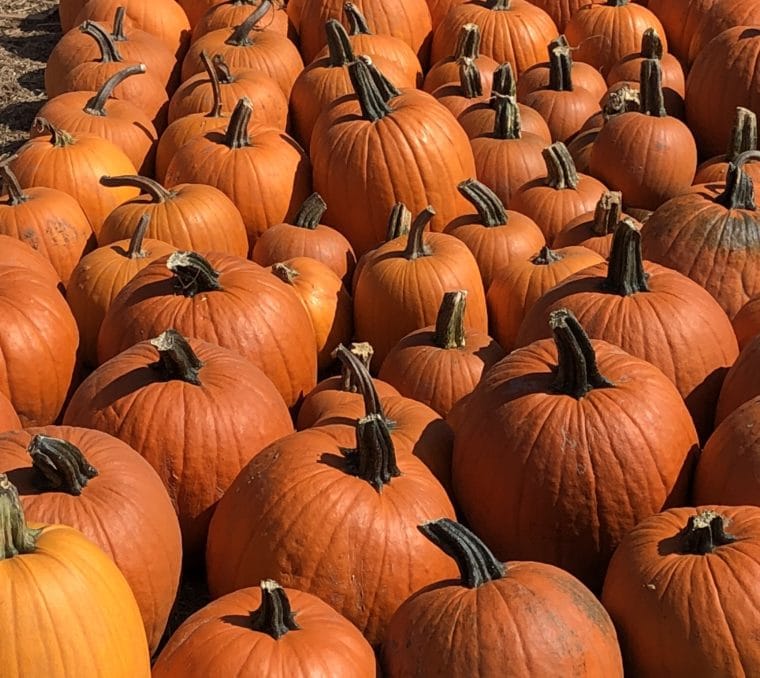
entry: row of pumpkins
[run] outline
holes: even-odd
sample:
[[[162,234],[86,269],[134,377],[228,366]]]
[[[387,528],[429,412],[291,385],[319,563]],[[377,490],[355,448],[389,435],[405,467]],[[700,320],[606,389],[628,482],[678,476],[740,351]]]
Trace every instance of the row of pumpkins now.
[[[47,96],[25,145],[0,161],[0,432],[0,624],[8,633],[0,648],[4,676],[404,676],[599,676],[634,675],[750,675],[760,670],[754,623],[760,596],[760,490],[756,425],[760,411],[760,215],[756,207],[760,4],[717,0],[485,0],[293,0],[285,7],[258,0],[61,0],[62,38],[49,57],[45,79]],[[167,641],[166,627],[183,571],[204,571],[213,602],[189,617]]]

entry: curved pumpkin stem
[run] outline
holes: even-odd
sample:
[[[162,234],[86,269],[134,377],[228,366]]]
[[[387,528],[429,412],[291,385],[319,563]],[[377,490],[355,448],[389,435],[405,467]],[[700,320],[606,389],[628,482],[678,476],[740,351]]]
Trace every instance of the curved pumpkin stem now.
[[[151,216],[149,212],[145,212],[141,216],[137,226],[130,239],[127,253],[127,257],[131,259],[141,258],[145,256],[142,246],[150,224]]]
[[[384,97],[373,77],[369,67],[363,60],[357,59],[348,66],[349,75],[360,105],[362,113],[362,117],[366,120],[374,122],[383,118],[392,112],[392,108]]]
[[[219,84],[232,84],[236,79],[225,59],[221,53],[217,53],[212,58],[212,69]]]
[[[680,550],[681,554],[704,555],[712,552],[718,547],[735,542],[736,538],[732,535],[725,532],[725,525],[723,517],[713,510],[706,510],[689,517],[686,526],[680,535]]]
[[[138,188],[141,194],[146,194],[150,197],[153,204],[165,202],[174,198],[176,193],[165,188],[157,181],[148,177],[137,175],[120,175],[118,176],[103,176],[100,180],[101,184],[108,187],[122,187],[126,186]]]
[[[727,153],[727,158],[729,162],[733,162],[744,152],[758,150],[758,133],[757,118],[754,112],[744,107],[737,107],[735,120],[732,129],[732,134]]]
[[[10,482],[6,474],[0,474],[0,561],[22,554],[33,553],[36,549],[36,542],[42,530],[29,528],[26,523],[16,487]]]
[[[472,590],[490,581],[500,580],[505,574],[505,567],[479,538],[464,526],[448,518],[442,518],[437,520],[421,524],[418,529],[432,542],[455,560],[459,569],[462,585]]]
[[[248,46],[253,44],[253,40],[250,36],[251,31],[255,29],[256,25],[268,12],[272,6],[270,0],[262,0],[261,4],[239,25],[235,27],[231,35],[225,42],[225,44],[238,47]]]
[[[126,15],[126,7],[120,5],[115,11],[111,34],[113,40],[119,42],[128,40],[124,32],[124,19]]]
[[[430,250],[424,242],[424,232],[427,225],[432,218],[436,213],[432,206],[428,206],[418,214],[411,226],[406,246],[401,255],[408,260],[412,260],[424,256],[430,256]]]
[[[563,41],[556,40],[549,44],[549,89],[556,91],[573,91],[572,71],[573,65],[571,53],[571,48]]]
[[[18,205],[29,200],[29,196],[25,194],[15,174],[10,167],[10,163],[14,161],[18,156],[15,154],[7,154],[0,157],[0,178],[5,191],[8,196],[8,203],[12,206]]]
[[[119,52],[113,37],[102,27],[98,24],[90,20],[86,20],[79,26],[79,30],[83,33],[93,38],[97,43],[101,53],[100,63],[104,63],[121,62],[123,59]]]
[[[660,37],[655,29],[650,27],[643,32],[641,46],[641,56],[645,59],[651,59],[662,60],[664,50],[662,42]]]
[[[243,97],[237,102],[230,119],[225,135],[224,143],[231,149],[237,149],[247,147],[251,145],[248,130],[249,123],[252,113],[252,103],[248,97]]]
[[[592,232],[599,236],[604,236],[613,233],[621,220],[622,214],[622,193],[618,191],[607,191],[601,197],[596,206],[594,217],[591,227]]]
[[[143,64],[136,64],[125,68],[111,76],[100,88],[96,94],[86,104],[84,110],[88,115],[102,116],[106,116],[105,105],[108,99],[112,96],[114,89],[126,79],[134,75],[141,74],[146,72],[146,66]]]
[[[33,468],[41,475],[49,489],[65,492],[71,495],[79,496],[87,485],[89,480],[99,475],[98,471],[87,460],[81,450],[70,442],[57,438],[39,434],[33,436],[26,450],[31,456]]]
[[[740,209],[753,211],[756,209],[754,183],[750,176],[743,169],[743,165],[750,160],[760,160],[760,151],[752,150],[740,154],[734,161],[729,163],[724,191],[714,201],[730,209]]]
[[[547,172],[546,185],[558,190],[571,189],[576,189],[578,185],[579,181],[577,170],[571,155],[563,142],[555,142],[541,152],[546,164]]]
[[[462,58],[476,59],[480,55],[481,34],[480,27],[474,23],[466,23],[460,28],[453,56],[454,60],[458,60]]]
[[[352,36],[361,34],[368,35],[372,34],[369,28],[365,17],[356,5],[350,2],[346,2],[343,7],[349,24],[349,34]]]
[[[342,67],[346,66],[356,59],[346,30],[342,24],[335,19],[331,19],[326,22],[325,27],[329,57],[329,64],[333,67]]]
[[[283,588],[276,582],[272,580],[263,580],[260,584],[262,598],[259,608],[251,613],[250,617],[252,629],[266,634],[277,640],[289,632],[300,629],[294,618],[289,600]]]
[[[636,293],[649,291],[647,280],[648,276],[644,269],[641,245],[641,232],[630,218],[624,217],[615,228],[613,235],[608,265],[608,271],[604,287],[608,291],[621,296],[628,296]]]
[[[204,49],[200,54],[200,58],[211,85],[213,98],[212,107],[206,117],[218,118],[222,116],[222,101],[219,72],[216,63],[216,59],[218,56],[222,64],[226,67],[223,57],[219,54],[215,55],[213,61]]]
[[[466,306],[467,290],[462,290],[445,292],[437,317],[433,339],[433,343],[438,347],[444,349],[464,348],[466,344],[466,334],[464,324],[464,317]]]
[[[500,199],[492,190],[482,183],[474,179],[469,179],[458,184],[457,189],[477,210],[482,225],[490,228],[505,225],[509,222],[505,207]]]
[[[380,94],[384,101],[388,102],[393,98],[401,94],[400,90],[386,77],[372,61],[370,57],[366,55],[359,55],[356,59],[365,63],[369,70],[373,81],[377,87]]]
[[[370,352],[366,362],[351,350],[347,349],[342,343],[332,353],[340,361],[344,375],[343,380],[345,384],[349,384],[354,387],[345,390],[355,391],[362,395],[366,415],[374,414],[382,416],[385,421],[385,413],[380,399],[369,371],[369,360],[372,354]]]
[[[386,233],[386,242],[390,241],[401,236],[408,235],[411,227],[412,217],[411,213],[403,202],[398,202],[392,207],[388,222]]]
[[[164,381],[176,380],[195,385],[201,385],[200,371],[204,364],[197,356],[185,338],[176,329],[168,329],[157,337],[150,340],[151,345],[157,349],[159,356],[159,360],[149,366],[158,372]]]
[[[367,342],[355,342],[350,345],[349,350],[362,364],[368,373],[374,352],[372,345]],[[360,390],[355,380],[355,372],[349,365],[348,361],[341,363],[341,391],[355,393]],[[339,349],[344,345],[340,344],[332,353],[332,357],[337,358]]]
[[[560,309],[550,314],[549,320],[558,354],[558,362],[554,381],[552,387],[557,392],[579,399],[593,389],[609,387],[614,385],[600,373],[597,366],[595,352],[588,336],[570,310]]]
[[[390,483],[393,477],[399,477],[401,473],[397,465],[395,451],[388,425],[383,416],[375,413],[358,420],[356,428],[356,449],[345,452],[352,473],[371,484],[378,492],[382,492],[383,486]]]
[[[314,230],[321,223],[321,219],[327,208],[325,201],[319,193],[314,192],[304,201],[293,219],[293,225],[310,230]]]
[[[518,104],[514,98],[509,96],[496,95],[493,100],[495,111],[493,137],[499,139],[519,139],[522,137],[521,130],[521,118]]]
[[[478,98],[483,96],[483,90],[480,72],[474,60],[467,58],[458,60],[460,85],[464,97],[468,99]]]
[[[531,263],[535,265],[549,265],[552,263],[559,261],[563,258],[560,253],[550,249],[548,245],[544,245],[536,256],[531,259]]]
[[[665,108],[663,91],[662,86],[662,68],[660,62],[655,59],[644,59],[641,64],[640,79],[640,102],[641,112],[654,117],[666,117],[667,113]]]
[[[204,257],[197,253],[189,251],[171,253],[165,265],[174,274],[174,287],[177,292],[187,297],[192,297],[200,293],[223,290],[219,280],[219,274]]]
[[[33,122],[33,128],[39,132],[48,132],[51,136],[51,143],[56,147],[65,147],[74,143],[74,137],[69,133],[55,126],[46,119],[41,117],[36,117]]]
[[[498,66],[494,72],[492,86],[492,94],[497,95],[516,97],[516,83],[512,67],[509,62],[504,62]]]

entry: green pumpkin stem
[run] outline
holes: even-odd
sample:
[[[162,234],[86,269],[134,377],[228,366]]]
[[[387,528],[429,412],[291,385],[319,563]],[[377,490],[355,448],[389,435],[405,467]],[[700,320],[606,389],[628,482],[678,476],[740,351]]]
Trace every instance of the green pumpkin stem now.
[[[724,518],[716,512],[711,510],[704,510],[689,517],[687,524],[679,536],[680,546],[680,552],[685,555],[705,555],[711,553],[718,547],[732,543],[736,541],[736,537],[725,532],[725,525]]]
[[[146,255],[142,248],[144,240],[150,224],[151,216],[149,212],[145,212],[141,216],[137,226],[130,239],[127,251],[127,257],[131,259],[142,258]]]
[[[165,188],[157,181],[149,177],[137,175],[121,175],[117,176],[103,176],[100,180],[101,184],[108,187],[134,187],[139,189],[141,194],[146,194],[150,197],[153,204],[162,203],[175,197],[176,193]]]
[[[74,137],[69,133],[55,126],[46,119],[41,117],[36,117],[33,122],[33,127],[35,131],[49,133],[51,136],[51,143],[56,147],[65,147],[74,143]]]
[[[372,345],[367,342],[355,342],[350,345],[349,350],[362,364],[368,373],[374,352]],[[340,390],[344,392],[357,393],[359,390],[355,377],[356,371],[350,367],[348,360],[341,362],[341,386]],[[332,357],[336,358],[341,345],[332,352]]]
[[[225,44],[238,47],[252,45],[253,41],[250,34],[255,28],[257,23],[268,13],[272,6],[270,0],[262,0],[261,4],[239,25],[235,27],[231,35],[225,42]]]
[[[731,138],[727,152],[727,161],[734,162],[743,153],[747,151],[754,151],[758,150],[758,127],[756,114],[752,111],[743,107],[737,107],[735,120],[733,125]]]
[[[645,59],[651,59],[662,60],[664,50],[662,42],[660,37],[655,29],[650,27],[643,32],[641,46],[641,56]]]
[[[641,62],[640,81],[640,106],[641,112],[654,117],[663,117],[667,116],[667,112],[665,108],[662,84],[662,68],[660,62],[655,59],[645,59]]]
[[[502,579],[505,575],[505,565],[499,561],[483,542],[473,533],[462,525],[448,518],[442,518],[437,520],[424,523],[418,528],[426,537],[448,555],[455,560],[459,569],[462,585],[471,589],[479,587],[491,581]]]
[[[0,561],[20,555],[31,553],[36,550],[36,542],[42,530],[29,528],[26,523],[23,511],[16,487],[10,482],[6,474],[0,474]]]
[[[371,359],[372,352],[365,361],[353,351],[340,344],[333,352],[333,356],[340,361],[343,373],[343,383],[350,386],[345,391],[357,392],[362,396],[364,403],[365,415],[375,414],[385,418],[384,410],[381,401],[369,372],[369,359]]]
[[[105,63],[122,62],[123,59],[112,36],[100,25],[90,20],[86,20],[79,26],[79,30],[83,33],[93,38],[98,45],[100,52],[100,63]]]
[[[374,122],[383,118],[392,112],[392,108],[382,94],[372,76],[370,69],[363,60],[357,59],[348,66],[349,75],[360,105],[363,119]]]
[[[623,217],[616,226],[613,235],[608,265],[608,271],[604,287],[607,291],[622,296],[628,296],[636,293],[649,291],[647,280],[648,276],[644,269],[641,245],[641,234],[639,229],[629,217]]]
[[[126,15],[126,6],[118,6],[115,11],[111,34],[114,41],[119,42],[126,41],[127,38],[124,32],[124,19]]]
[[[729,163],[724,191],[715,198],[716,202],[730,209],[756,210],[754,183],[752,179],[743,169],[744,164],[750,160],[760,160],[760,152],[756,150],[742,152],[734,161]]]
[[[387,102],[401,94],[400,90],[382,73],[372,61],[370,57],[365,55],[359,55],[356,59],[365,63],[369,70],[372,78],[383,100]]]
[[[378,414],[371,414],[358,420],[356,428],[356,449],[345,451],[350,470],[356,476],[370,483],[378,492],[382,492],[384,485],[389,484],[393,477],[399,477],[401,473],[397,465],[394,445],[390,433],[389,427],[384,417]]]
[[[458,61],[460,85],[464,97],[468,99],[478,98],[483,96],[483,87],[480,72],[474,60],[467,58],[463,58]]]
[[[556,142],[542,150],[542,155],[546,164],[547,172],[546,185],[557,190],[572,189],[576,189],[579,182],[579,178],[575,164],[566,146],[561,142]]]
[[[99,475],[97,470],[87,460],[79,448],[65,440],[44,435],[38,434],[33,436],[27,448],[32,460],[33,467],[43,479],[47,489],[64,492],[74,496],[79,496],[87,485],[89,480]]]
[[[553,41],[549,47],[549,89],[556,91],[573,91],[572,73],[573,63],[571,52],[571,48],[567,44],[563,44],[559,41]]]
[[[563,258],[561,254],[550,249],[548,245],[544,245],[536,256],[531,259],[531,263],[535,265],[549,265],[552,263],[559,261]]]
[[[219,73],[221,69],[215,61],[217,56],[226,69],[226,64],[223,58],[220,54],[216,55],[213,60],[209,57],[207,52],[203,50],[200,55],[200,58],[211,85],[213,101],[211,109],[205,117],[216,118],[222,117],[223,107]]]
[[[112,75],[99,89],[95,95],[89,99],[84,108],[84,112],[90,115],[99,116],[106,116],[105,107],[106,103],[113,93],[114,89],[126,79],[134,75],[141,74],[146,72],[146,68],[144,64],[136,64],[125,68]]]
[[[516,82],[511,64],[507,61],[498,66],[493,75],[492,90],[493,95],[499,95],[503,96],[516,97]]]
[[[251,101],[248,97],[243,97],[237,103],[230,118],[225,135],[224,143],[231,149],[237,149],[251,146],[248,128],[253,109]]]
[[[319,224],[327,208],[325,201],[319,193],[314,192],[304,201],[293,219],[293,225],[310,230],[316,229]]]
[[[598,371],[595,352],[588,336],[570,310],[560,309],[550,313],[549,321],[558,355],[557,367],[552,387],[554,391],[578,399],[584,396],[593,389],[609,387],[613,384]]]
[[[463,58],[476,59],[480,53],[481,36],[480,27],[476,24],[472,23],[468,23],[461,26],[458,36],[457,42],[453,56],[455,61]]]
[[[519,107],[515,99],[509,96],[496,95],[493,99],[495,111],[493,137],[499,139],[519,139],[522,137],[521,128],[521,119]]]
[[[405,249],[402,251],[402,256],[408,260],[413,260],[420,257],[430,255],[430,250],[424,241],[424,232],[427,225],[436,213],[432,206],[428,206],[417,215],[410,228]]]
[[[392,207],[388,222],[386,233],[386,242],[405,235],[408,235],[411,227],[412,217],[411,213],[403,202],[398,202]]]
[[[0,157],[0,178],[3,187],[8,196],[8,204],[12,206],[18,205],[29,200],[29,196],[25,194],[15,174],[10,167],[10,163],[19,157],[15,154],[6,154]]]
[[[464,348],[466,344],[466,335],[464,321],[467,294],[466,290],[445,292],[437,317],[433,338],[433,342],[438,348],[447,349]]]
[[[622,193],[618,191],[606,191],[601,197],[596,206],[593,220],[591,226],[591,230],[598,236],[603,236],[613,234],[622,216]]]
[[[159,360],[151,364],[151,368],[158,372],[164,381],[176,380],[195,385],[201,385],[200,372],[204,364],[195,353],[186,339],[176,329],[168,329],[157,337],[150,340],[151,345],[158,350]]]
[[[190,251],[173,252],[167,260],[166,266],[173,274],[175,291],[187,297],[192,297],[200,293],[223,290],[219,280],[219,274],[204,257],[197,253]]]
[[[330,66],[335,67],[342,67],[346,66],[356,59],[346,30],[340,22],[334,19],[331,19],[326,22],[325,28],[329,57],[328,57]]]
[[[487,0],[486,4],[487,8],[493,11],[509,11],[511,8],[511,0]]]
[[[352,36],[363,34],[368,36],[372,34],[369,28],[365,17],[356,5],[350,2],[346,2],[343,7],[349,24],[349,34]]]
[[[482,183],[474,179],[469,179],[458,184],[457,188],[460,193],[477,209],[481,224],[489,228],[506,225],[508,222],[508,218],[505,207],[500,199],[492,190]]]
[[[259,608],[250,614],[251,628],[256,631],[262,632],[277,640],[291,631],[300,629],[294,618],[290,603],[284,589],[276,582],[272,580],[263,580],[260,585],[262,599]]]

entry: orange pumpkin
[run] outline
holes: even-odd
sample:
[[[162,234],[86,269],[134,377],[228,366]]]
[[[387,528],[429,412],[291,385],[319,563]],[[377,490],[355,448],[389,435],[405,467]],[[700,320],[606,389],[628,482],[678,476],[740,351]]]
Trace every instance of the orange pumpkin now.
[[[754,297],[747,302],[732,319],[732,325],[738,341],[741,350],[758,334],[760,334],[760,297]]]
[[[756,377],[758,366],[760,366],[760,339],[757,335],[746,342],[738,357],[726,374],[716,406],[715,417],[715,423],[720,424],[732,413],[745,403],[760,395],[760,386]]]
[[[204,35],[215,30],[222,29],[237,25],[244,21],[256,7],[260,4],[260,0],[183,0],[184,3],[193,2],[204,2],[207,7],[203,13],[195,18],[189,17],[193,27],[192,40],[195,41]],[[289,36],[292,29],[283,3],[277,2],[271,4],[266,18],[262,23],[262,28],[275,31],[285,36]]]
[[[483,85],[483,79],[473,59],[465,58],[458,62],[459,73],[455,81],[444,84],[434,90],[431,95],[449,110],[455,118],[459,119],[469,109],[488,102],[491,96],[490,84]]]

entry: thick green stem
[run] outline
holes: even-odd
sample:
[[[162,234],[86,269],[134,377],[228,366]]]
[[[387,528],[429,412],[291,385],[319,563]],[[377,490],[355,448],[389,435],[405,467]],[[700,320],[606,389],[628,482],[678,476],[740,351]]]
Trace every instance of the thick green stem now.
[[[498,66],[493,75],[492,94],[497,95],[516,97],[516,82],[511,64],[507,61]]]
[[[558,355],[558,360],[555,377],[552,387],[557,392],[579,399],[592,390],[598,388],[611,387],[612,383],[599,373],[595,352],[588,336],[570,310],[560,309],[550,313],[549,321]]]
[[[271,267],[271,272],[279,279],[287,284],[292,285],[299,275],[298,271],[295,269],[282,262],[276,262]]]
[[[341,23],[334,19],[330,19],[326,23],[325,27],[329,57],[328,57],[330,66],[335,67],[342,67],[346,66],[356,59],[346,30]]]
[[[293,219],[293,225],[311,230],[315,230],[320,223],[323,215],[327,208],[325,201],[319,193],[314,192],[304,201]]]
[[[477,210],[482,224],[487,227],[505,226],[508,222],[508,218],[505,207],[499,197],[489,187],[474,179],[469,179],[458,184],[457,189]]]
[[[26,523],[23,511],[16,487],[10,482],[6,474],[0,474],[0,561],[20,555],[34,552],[36,548],[36,542],[42,530],[29,528]]]
[[[223,289],[219,281],[219,274],[206,259],[197,253],[189,251],[171,253],[165,265],[174,274],[174,287],[177,293],[191,298],[197,294],[213,291],[218,291]]]
[[[349,26],[349,32],[351,36],[362,34],[368,35],[372,34],[368,26],[366,19],[359,9],[351,2],[344,3],[344,11],[348,20]]]
[[[84,108],[84,112],[90,115],[101,116],[106,116],[105,106],[107,101],[112,95],[116,87],[129,77],[147,72],[144,64],[137,64],[124,68],[113,75],[100,87],[95,96],[89,99]]]
[[[419,530],[432,542],[455,560],[459,569],[462,585],[468,588],[473,589],[492,581],[502,579],[505,574],[505,567],[479,538],[464,526],[448,518],[442,518],[437,520],[425,523],[419,526]]]
[[[124,20],[126,13],[126,7],[122,6],[118,6],[115,12],[111,35],[114,41],[120,42],[128,40],[124,32]]]
[[[137,226],[130,239],[127,254],[128,258],[133,259],[145,257],[146,255],[142,248],[144,240],[150,224],[151,216],[149,212],[145,212],[141,216]]]
[[[386,234],[386,242],[405,235],[408,235],[411,227],[412,219],[412,215],[404,203],[398,202],[392,207],[388,222]]]
[[[647,280],[648,276],[644,268],[641,247],[641,234],[639,229],[631,219],[624,216],[617,225],[613,235],[608,265],[608,272],[604,286],[608,291],[621,296],[628,296],[636,293],[649,291]]]
[[[478,68],[474,60],[467,58],[458,60],[460,85],[464,97],[468,99],[478,98],[483,96],[483,90],[481,76]]]
[[[230,119],[225,135],[225,144],[232,149],[237,149],[250,146],[250,137],[248,132],[248,128],[252,112],[252,103],[248,97],[243,97],[237,102]]]
[[[364,61],[357,59],[348,66],[349,75],[360,105],[363,118],[368,121],[375,122],[390,114],[393,110],[383,96],[372,76],[370,69]]]
[[[64,492],[79,497],[89,480],[99,475],[97,469],[90,465],[81,450],[70,442],[58,438],[37,434],[31,440],[27,448],[32,460],[33,467],[43,479],[47,489]]]
[[[729,163],[724,191],[715,198],[716,202],[730,209],[756,210],[754,183],[752,179],[743,169],[743,165],[750,160],[760,160],[760,152],[756,150],[742,152],[734,161]]]
[[[51,136],[51,143],[56,147],[65,147],[74,143],[74,137],[69,133],[55,126],[46,119],[41,117],[36,117],[33,122],[33,127],[35,131],[49,133]]]
[[[412,260],[424,256],[430,255],[430,250],[424,241],[424,232],[427,225],[436,213],[432,206],[428,206],[418,214],[411,226],[406,246],[401,255],[408,260]]]
[[[663,46],[660,37],[654,28],[647,28],[642,36],[641,51],[641,56],[645,59],[652,59],[661,60],[664,52]]]
[[[532,264],[541,266],[546,265],[559,261],[563,258],[561,254],[550,249],[548,245],[544,245],[536,256],[531,259]]]
[[[597,204],[595,210],[594,218],[590,229],[598,236],[605,236],[614,233],[615,230],[622,217],[622,193],[617,191],[608,191],[603,194]]]
[[[345,452],[349,466],[350,472],[369,483],[379,492],[382,492],[383,486],[390,483],[393,477],[399,477],[401,473],[397,465],[394,446],[388,425],[384,417],[378,414],[371,414],[358,420],[356,428],[356,449]]]
[[[276,582],[272,580],[263,580],[260,585],[262,599],[259,608],[251,613],[250,617],[252,629],[266,634],[277,640],[291,631],[300,629],[294,618],[290,603],[284,589]]]
[[[8,196],[8,203],[12,206],[18,205],[29,200],[29,196],[25,194],[15,174],[10,168],[10,163],[14,161],[18,156],[14,154],[7,154],[0,157],[0,177],[4,190]]]
[[[134,187],[139,189],[141,194],[147,194],[151,199],[152,204],[163,203],[174,198],[176,193],[165,188],[157,181],[148,177],[137,175],[122,175],[118,176],[102,176],[100,180],[101,184],[108,187]]]
[[[157,349],[159,356],[158,361],[150,365],[157,372],[164,381],[176,380],[195,385],[201,385],[200,372],[204,364],[195,353],[186,339],[176,329],[168,329],[156,338],[150,340],[151,345]]]
[[[521,118],[518,104],[514,98],[509,96],[495,95],[493,99],[495,111],[493,137],[499,139],[519,139],[522,137],[521,130]]]
[[[235,27],[231,35],[224,43],[229,45],[240,47],[252,45],[253,41],[250,35],[251,31],[255,28],[257,23],[268,13],[272,6],[270,0],[263,0],[257,9],[250,15],[239,25]]]
[[[445,292],[437,315],[433,343],[440,348],[447,349],[464,348],[466,344],[466,335],[464,321],[467,294],[466,290]]]
[[[744,107],[737,107],[735,120],[733,126],[731,139],[727,153],[727,158],[729,162],[733,162],[743,153],[747,151],[754,151],[758,150],[758,133],[757,118],[754,112]]]
[[[573,64],[570,47],[566,45],[557,45],[549,49],[549,89],[556,91],[573,91],[572,72]]]
[[[363,374],[356,371],[348,360],[341,361],[341,391],[355,393],[360,391],[356,379],[357,374],[363,377]],[[350,345],[349,350],[362,364],[368,374],[374,351],[371,345],[367,342],[355,342]],[[343,346],[341,343],[332,353],[332,356],[335,360]]]
[[[558,190],[571,189],[576,189],[580,180],[573,160],[566,146],[561,142],[556,142],[543,150],[542,153],[547,169],[546,185]]]
[[[351,388],[343,389],[358,392],[363,398],[365,410],[365,415],[375,414],[386,418],[381,401],[369,372],[369,360],[372,354],[365,361],[353,351],[340,344],[332,354],[340,361],[342,367],[344,384],[349,384]]]
[[[200,56],[201,61],[208,76],[211,85],[213,101],[211,109],[206,117],[218,118],[222,116],[222,99],[221,94],[220,81],[217,69],[216,61],[209,58],[207,52],[203,50]],[[223,56],[219,54],[214,56],[219,58],[222,64],[226,67]]]
[[[640,106],[641,112],[654,117],[666,117],[667,113],[665,108],[663,91],[662,86],[662,70],[660,62],[655,59],[644,59],[641,64],[640,87]]]
[[[725,532],[725,525],[723,517],[713,510],[704,510],[689,518],[686,526],[679,536],[680,542],[680,552],[685,555],[705,555],[711,553],[718,547],[736,542],[736,537]]]
[[[459,33],[456,46],[453,57],[456,60],[463,58],[476,59],[479,55],[481,36],[480,28],[477,24],[471,23],[467,23],[462,26]]]
[[[80,25],[79,30],[94,39],[97,43],[101,53],[100,63],[106,63],[119,62],[123,61],[113,38],[107,31],[98,24],[92,21],[86,20]]]

